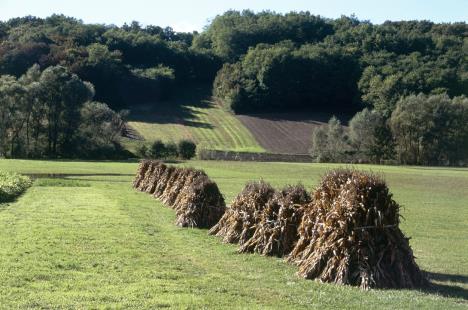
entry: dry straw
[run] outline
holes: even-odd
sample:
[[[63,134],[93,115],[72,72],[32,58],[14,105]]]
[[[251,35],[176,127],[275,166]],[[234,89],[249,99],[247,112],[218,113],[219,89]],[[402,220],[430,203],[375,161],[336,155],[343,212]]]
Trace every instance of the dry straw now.
[[[256,252],[263,255],[286,256],[289,261],[299,266],[299,276],[320,281],[358,286],[363,289],[376,288],[411,288],[424,286],[428,283],[415,261],[408,239],[399,228],[400,207],[393,199],[383,179],[373,174],[346,169],[332,170],[325,175],[311,197],[302,185],[286,187],[278,192],[270,185],[262,181],[248,183],[243,190],[226,210],[224,200],[216,184],[210,180],[203,171],[177,168],[153,161],[143,161],[140,165],[133,187],[151,193],[176,210],[177,224],[186,227],[212,227],[208,233],[221,237],[223,242],[240,244],[239,252]]]
[[[212,181],[205,175],[202,175],[194,179],[187,188],[188,188],[187,192],[177,197],[181,197],[179,202],[175,204],[175,208],[177,217],[177,225],[184,227],[199,227],[210,228],[221,218],[224,213],[225,209],[224,210],[225,203],[222,195],[221,195],[216,183]]]
[[[299,230],[299,239],[288,260],[298,265],[300,276],[321,281],[358,286],[364,289],[373,288],[411,288],[426,285],[426,279],[416,264],[409,242],[398,226],[400,217],[399,206],[393,199],[384,181],[379,177],[372,174],[351,170],[340,169],[331,171],[325,175],[313,196],[313,202],[306,208]]]
[[[282,190],[274,194],[273,199],[269,200],[260,217],[259,223],[255,223],[254,232],[251,238],[240,247],[239,252],[257,252],[263,255],[272,255],[281,257],[289,253],[298,239],[298,226],[302,217],[305,204],[310,203],[310,196],[301,184],[296,186],[287,186]]]
[[[140,165],[133,183],[134,188],[151,194],[176,211],[176,224],[185,227],[198,227],[209,228],[216,224],[223,214],[225,209],[225,204],[224,199],[217,186],[216,183],[212,182],[203,171],[187,168],[178,168],[166,165],[158,161],[143,160]]]
[[[247,184],[241,193],[237,196],[218,223],[210,230],[210,234],[222,237],[222,241],[226,243],[238,243],[241,245],[248,241],[252,237],[255,230],[255,225],[260,222],[263,211],[269,201],[273,198],[275,191],[273,187],[267,183],[261,181],[257,182],[251,182]]]

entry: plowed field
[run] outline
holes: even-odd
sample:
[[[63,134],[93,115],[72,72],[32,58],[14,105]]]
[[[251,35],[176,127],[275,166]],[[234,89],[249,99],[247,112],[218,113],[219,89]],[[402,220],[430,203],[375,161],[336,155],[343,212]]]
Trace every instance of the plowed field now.
[[[274,153],[297,154],[307,154],[311,146],[312,136],[312,132],[314,128],[327,122],[330,117],[328,114],[305,115],[299,114],[263,114],[261,115],[238,115],[237,117],[248,130],[252,133],[256,140],[266,151]]]

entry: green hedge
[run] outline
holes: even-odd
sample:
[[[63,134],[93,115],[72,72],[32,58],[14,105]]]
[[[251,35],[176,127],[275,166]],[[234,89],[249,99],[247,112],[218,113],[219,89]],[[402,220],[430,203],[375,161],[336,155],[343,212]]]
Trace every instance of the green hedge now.
[[[15,173],[9,173],[0,171],[0,203],[10,201],[14,199],[25,191],[33,183],[29,177],[20,175]]]

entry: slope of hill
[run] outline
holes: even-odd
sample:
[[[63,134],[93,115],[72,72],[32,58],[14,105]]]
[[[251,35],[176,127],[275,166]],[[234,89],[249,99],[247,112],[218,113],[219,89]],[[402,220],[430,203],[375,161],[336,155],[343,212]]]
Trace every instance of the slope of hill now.
[[[264,152],[263,148],[259,145],[254,137],[234,115],[224,110],[209,100],[210,89],[204,86],[200,86],[181,90],[177,97],[157,105],[151,104],[141,104],[133,106],[128,124],[132,128],[148,142],[160,139],[166,142],[176,142],[182,139],[191,139],[197,143],[199,147],[207,149],[252,152]]]
[[[282,154],[308,154],[311,145],[313,129],[326,123],[332,115],[327,113],[306,112],[302,113],[276,113],[244,115],[236,115],[226,110],[211,99],[209,86],[204,85],[188,88],[180,88],[178,95],[170,100],[156,104],[149,103],[133,105],[128,123],[131,137],[142,137],[147,143],[159,139],[165,142],[176,142],[182,139],[190,139],[196,142],[201,150],[202,149],[243,152],[264,152]],[[134,149],[136,142],[129,139],[124,142],[129,149]],[[338,117],[345,123],[349,116],[343,115]]]
[[[328,114],[290,114],[271,114],[239,115],[236,116],[246,128],[248,128],[262,147],[269,152],[285,154],[307,154],[311,146],[312,138],[312,132],[314,128],[327,122],[330,117]]]

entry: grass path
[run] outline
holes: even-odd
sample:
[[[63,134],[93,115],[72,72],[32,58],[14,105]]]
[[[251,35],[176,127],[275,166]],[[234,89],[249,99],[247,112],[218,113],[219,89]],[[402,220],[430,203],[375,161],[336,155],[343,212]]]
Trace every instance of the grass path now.
[[[147,195],[131,189],[130,184],[136,163],[102,163],[19,161],[0,160],[0,169],[24,172],[63,173],[121,173],[121,176],[86,176],[69,179],[38,179],[30,190],[15,203],[0,205],[0,308],[126,308],[255,308],[405,308],[466,309],[468,297],[467,227],[468,221],[467,198],[468,170],[364,166],[384,173],[397,200],[405,205],[403,231],[413,237],[411,243],[422,268],[431,272],[439,291],[452,297],[439,295],[436,291],[422,292],[411,290],[376,290],[364,292],[354,288],[318,283],[297,278],[295,274],[296,269],[279,259],[255,255],[235,254],[236,246],[221,244],[216,238],[207,236],[205,230],[179,228],[173,225],[174,213]],[[209,162],[191,162],[187,164],[205,169],[218,183],[229,200],[239,191],[247,180],[261,177],[277,186],[302,180],[307,187],[314,186],[319,177],[330,165]]]

